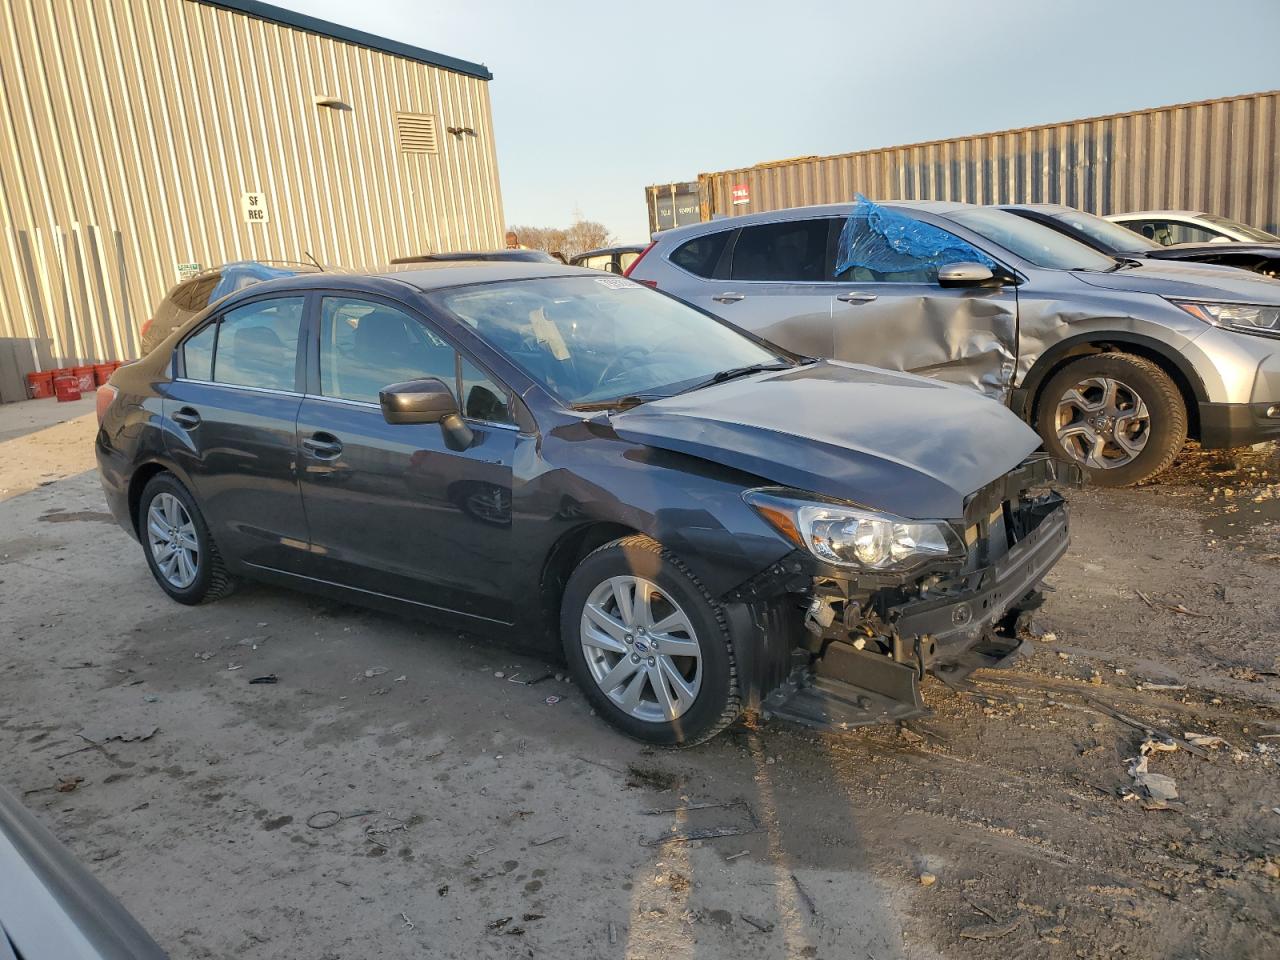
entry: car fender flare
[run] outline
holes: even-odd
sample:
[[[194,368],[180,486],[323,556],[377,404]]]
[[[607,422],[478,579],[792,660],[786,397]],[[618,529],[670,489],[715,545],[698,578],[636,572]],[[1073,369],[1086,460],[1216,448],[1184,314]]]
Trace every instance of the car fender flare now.
[[[1099,352],[1109,352],[1107,348],[1135,347],[1134,353],[1147,356],[1175,372],[1179,387],[1188,397],[1189,413],[1194,416],[1197,404],[1207,402],[1208,395],[1200,376],[1185,356],[1165,342],[1142,334],[1123,331],[1094,330],[1074,336],[1055,344],[1038,357],[1020,383],[1011,393],[1009,404],[1012,411],[1025,421],[1030,422],[1035,414],[1035,400],[1042,386],[1051,374],[1064,360]]]
[[[171,459],[161,453],[153,452],[143,461],[137,464],[130,477],[128,495],[130,518],[134,531],[138,532],[141,492],[152,477],[161,472],[168,472],[174,475],[194,497],[195,488],[188,474]]]

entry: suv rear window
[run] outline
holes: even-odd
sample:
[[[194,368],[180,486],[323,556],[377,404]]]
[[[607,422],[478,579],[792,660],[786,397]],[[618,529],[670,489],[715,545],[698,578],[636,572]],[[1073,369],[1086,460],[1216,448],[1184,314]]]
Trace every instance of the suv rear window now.
[[[697,276],[708,278],[712,277],[731,231],[727,230],[698,237],[685,242],[672,253],[670,261],[677,266]]]

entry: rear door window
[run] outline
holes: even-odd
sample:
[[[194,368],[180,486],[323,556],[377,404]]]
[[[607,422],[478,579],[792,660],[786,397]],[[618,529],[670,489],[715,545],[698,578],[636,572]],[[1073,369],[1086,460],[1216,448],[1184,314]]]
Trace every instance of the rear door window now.
[[[680,246],[670,255],[670,261],[675,265],[699,277],[708,278],[714,277],[716,268],[732,230],[728,230],[693,238]]]
[[[829,220],[822,218],[745,227],[740,232],[733,251],[730,279],[753,281],[820,282],[831,279],[828,252]]]
[[[297,352],[304,297],[261,300],[227,312],[219,320],[216,348],[212,372],[212,380],[218,383],[290,391],[296,390]]]
[[[183,364],[185,377],[193,380],[208,381],[212,380],[214,348],[217,334],[217,323],[210,323],[186,340],[183,346]]]

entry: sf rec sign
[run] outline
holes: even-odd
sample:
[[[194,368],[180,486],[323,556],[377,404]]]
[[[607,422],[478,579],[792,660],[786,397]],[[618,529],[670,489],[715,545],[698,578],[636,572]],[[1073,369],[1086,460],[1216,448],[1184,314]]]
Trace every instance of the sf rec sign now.
[[[264,194],[259,192],[242,193],[241,201],[242,217],[246,224],[270,222],[270,218]]]

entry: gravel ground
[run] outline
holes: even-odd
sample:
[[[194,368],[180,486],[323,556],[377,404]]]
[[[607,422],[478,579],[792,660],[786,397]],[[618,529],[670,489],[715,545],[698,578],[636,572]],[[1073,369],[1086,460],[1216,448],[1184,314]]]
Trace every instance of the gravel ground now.
[[[960,692],[930,681],[925,696],[935,714],[903,729],[879,726],[835,737],[748,719],[706,747],[677,753],[650,750],[610,732],[567,682],[509,683],[558,669],[480,639],[265,587],[248,586],[213,607],[189,609],[168,601],[151,580],[139,549],[107,516],[91,461],[92,414],[54,424],[63,412],[49,400],[0,410],[0,775],[177,958],[556,957],[646,958],[1223,957],[1280,956],[1280,663],[1280,458],[1272,447],[1223,457],[1189,452],[1163,482],[1132,491],[1086,491],[1073,496],[1074,547],[1052,576],[1033,657],[1009,672],[979,674]],[[1168,734],[1220,736],[1222,745],[1151,753],[1148,769],[1176,780],[1177,798],[1161,806],[1125,797],[1145,733],[1115,713]],[[712,840],[658,843],[664,836],[714,827],[731,834]],[[274,686],[247,682],[274,672]]]

